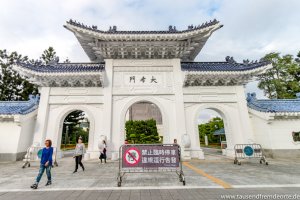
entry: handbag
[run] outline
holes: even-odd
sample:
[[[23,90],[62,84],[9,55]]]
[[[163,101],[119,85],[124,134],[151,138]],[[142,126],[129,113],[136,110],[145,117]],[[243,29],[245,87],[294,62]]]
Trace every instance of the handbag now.
[[[99,157],[99,159],[106,159],[106,155],[103,153],[101,153]]]

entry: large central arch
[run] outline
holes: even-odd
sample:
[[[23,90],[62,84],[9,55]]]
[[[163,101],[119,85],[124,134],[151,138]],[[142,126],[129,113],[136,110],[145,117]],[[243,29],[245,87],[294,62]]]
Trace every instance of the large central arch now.
[[[170,142],[169,141],[169,132],[168,134],[169,126],[168,118],[166,112],[166,111],[161,103],[156,99],[152,97],[135,97],[125,104],[120,114],[120,125],[121,129],[120,132],[120,144],[124,144],[123,143],[125,139],[125,130],[126,114],[128,110],[133,104],[141,102],[147,102],[155,104],[159,109],[161,113],[162,117],[162,121],[164,129],[163,128],[164,132],[163,134],[164,136],[164,141]]]

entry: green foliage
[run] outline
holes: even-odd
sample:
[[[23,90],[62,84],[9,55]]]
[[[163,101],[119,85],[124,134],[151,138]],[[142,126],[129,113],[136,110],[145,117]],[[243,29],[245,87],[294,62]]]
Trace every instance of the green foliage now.
[[[294,142],[299,142],[300,140],[300,131],[298,132],[292,132],[292,134]]]
[[[30,83],[25,79],[21,77],[18,73],[12,69],[13,64],[17,62],[29,62],[28,57],[24,56],[21,55],[16,52],[9,53],[5,50],[0,50],[0,68],[1,66],[0,73],[0,101],[26,100],[28,100],[30,94],[36,94],[38,93],[37,88],[36,86]]]
[[[64,121],[64,123],[67,122],[67,123],[73,125],[71,126],[75,126],[79,124],[79,121],[83,120],[85,117],[85,113],[79,110],[77,110],[72,112],[68,115],[67,116]]]
[[[137,121],[131,120],[127,121],[125,125],[126,134],[126,138],[130,144],[151,144],[160,143],[160,138],[157,129],[156,125],[156,121],[153,119],[149,119],[151,120],[141,120]]]
[[[82,136],[84,144],[88,142],[89,130],[90,129],[85,130],[84,128],[80,127],[80,123],[81,124],[83,119],[85,119],[85,113],[81,111],[77,110],[72,112],[68,115],[67,116],[64,121],[63,127],[62,140],[62,144],[64,144],[66,139],[66,143],[69,144],[76,144],[79,136]],[[67,127],[68,125],[68,133],[66,138]]]
[[[206,140],[204,139],[205,135],[207,135],[209,143],[214,143],[219,142],[219,137],[213,135],[214,131],[218,130],[222,128],[224,128],[224,123],[222,119],[218,117],[214,117],[216,118],[213,118],[208,122],[204,124],[199,124],[198,126],[200,141],[203,142]]]
[[[45,62],[43,63],[47,64],[51,61],[55,59],[57,56],[56,57],[56,52],[53,47],[49,47],[48,49],[44,50],[43,55],[42,53],[41,59]]]
[[[296,93],[300,92],[300,51],[298,54],[298,58],[294,59],[292,55],[286,55],[282,56],[278,53],[273,52],[266,55],[263,59],[267,60],[272,62],[273,68],[268,70],[263,74],[258,76],[259,82],[258,87],[263,90],[265,94],[268,98],[275,99],[285,99],[296,98]]]
[[[29,60],[27,56],[23,56],[16,52],[8,53],[5,49],[0,51],[0,68],[1,66],[0,73],[0,101],[15,101],[28,100],[30,94],[38,94],[38,89],[36,85],[32,84],[26,80],[26,78],[20,76],[19,73],[12,68],[15,63],[20,62],[37,63],[38,61]],[[41,59],[44,63],[48,63],[56,58],[56,53],[53,47],[49,47],[48,49],[44,50],[43,55],[42,53]],[[67,59],[66,62],[70,62]]]

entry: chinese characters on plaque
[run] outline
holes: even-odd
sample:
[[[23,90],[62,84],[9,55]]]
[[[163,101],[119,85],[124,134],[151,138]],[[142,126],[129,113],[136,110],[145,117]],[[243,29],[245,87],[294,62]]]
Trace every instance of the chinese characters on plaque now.
[[[174,164],[177,162],[176,155],[177,157],[176,153],[177,153],[175,149],[154,149],[148,149],[150,150],[143,149],[142,152],[142,163],[147,164],[145,163],[165,164],[163,163],[170,164],[170,163]]]
[[[122,168],[141,168],[146,169],[169,168],[174,168],[179,167],[179,161],[180,163],[179,156],[180,158],[179,151],[179,146],[177,145],[126,145],[122,147],[123,156],[124,155],[125,155],[122,164]]]
[[[126,83],[132,85],[135,84],[158,84],[159,82],[159,78],[155,75],[130,75],[126,77],[125,78],[125,82],[128,82]]]

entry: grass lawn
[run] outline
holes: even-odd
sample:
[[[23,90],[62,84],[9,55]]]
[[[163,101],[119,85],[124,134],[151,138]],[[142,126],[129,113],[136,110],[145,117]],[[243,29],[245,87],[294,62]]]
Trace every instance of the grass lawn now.
[[[201,148],[202,147],[211,148],[217,149],[221,149],[221,145],[218,143],[213,143],[206,145],[204,144],[206,143],[200,143]]]
[[[63,144],[61,144],[61,150],[63,151],[74,150],[76,146],[76,144],[67,144],[65,149],[65,145]],[[85,147],[87,150],[88,145],[89,144],[85,143]]]

